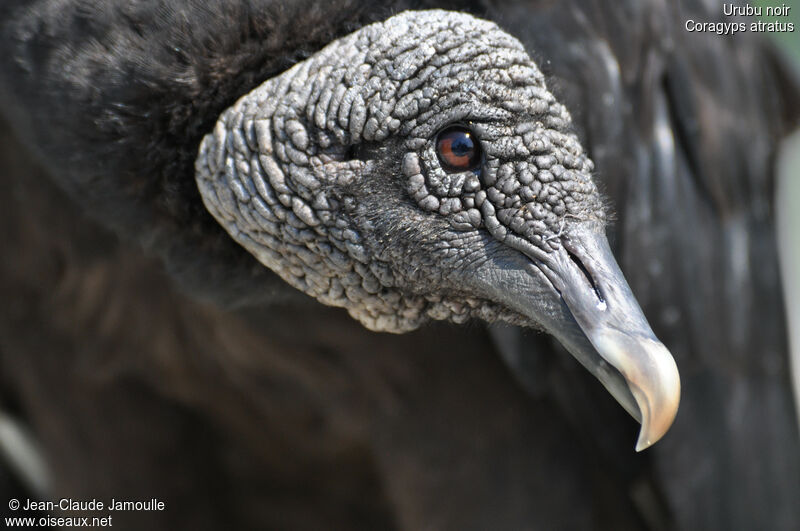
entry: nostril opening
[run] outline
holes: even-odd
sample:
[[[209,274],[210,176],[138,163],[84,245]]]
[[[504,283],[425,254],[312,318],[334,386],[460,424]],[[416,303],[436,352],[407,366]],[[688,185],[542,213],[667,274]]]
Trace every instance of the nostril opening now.
[[[600,303],[604,305],[605,301],[601,293],[592,275],[591,274],[582,262],[580,258],[567,249],[568,255],[582,273],[593,290]]]

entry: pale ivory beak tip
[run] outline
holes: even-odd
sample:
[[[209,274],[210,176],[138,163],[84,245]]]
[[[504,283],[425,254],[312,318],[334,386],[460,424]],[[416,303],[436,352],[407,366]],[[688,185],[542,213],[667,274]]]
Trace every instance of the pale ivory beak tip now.
[[[644,429],[640,430],[640,434],[635,447],[635,452],[640,452],[652,446],[653,442],[646,437],[644,433]]]
[[[640,453],[660,440],[672,426],[678,411],[681,390],[680,379],[677,366],[669,352],[661,343],[657,343],[657,347],[653,348],[654,358],[659,361],[655,364],[661,366],[657,372],[659,378],[650,378],[646,393],[634,386],[634,397],[639,405],[642,416],[641,428],[635,450]]]
[[[639,337],[635,339],[616,333],[611,333],[600,337],[596,343],[600,354],[619,371],[626,381],[641,414],[641,428],[635,449],[639,452],[648,448],[660,440],[670,428],[677,414],[681,391],[680,378],[677,366],[668,349],[654,338]]]

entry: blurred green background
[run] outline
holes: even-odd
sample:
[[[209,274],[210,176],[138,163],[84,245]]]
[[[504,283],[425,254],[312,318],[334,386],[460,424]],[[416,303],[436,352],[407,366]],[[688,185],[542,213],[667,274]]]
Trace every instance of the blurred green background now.
[[[789,55],[793,57],[797,64],[800,64],[800,3],[796,0],[755,0],[750,5],[762,7],[763,16],[759,17],[763,22],[790,22],[794,24],[795,32],[777,33],[769,34],[777,44],[787,51]],[[775,7],[784,5],[790,7],[789,14],[784,17],[772,17],[766,16],[766,7],[771,6]]]
[[[781,255],[782,276],[786,292],[786,301],[789,326],[790,343],[793,354],[793,362],[792,366],[798,415],[800,421],[800,130],[784,142],[779,156],[778,167],[777,200],[778,232]],[[784,0],[760,1],[751,2],[755,6],[761,6],[763,14],[760,18],[765,22],[774,21],[794,23],[794,32],[767,34],[793,62],[800,79],[800,0]],[[785,17],[766,17],[766,6],[790,6],[789,14]]]

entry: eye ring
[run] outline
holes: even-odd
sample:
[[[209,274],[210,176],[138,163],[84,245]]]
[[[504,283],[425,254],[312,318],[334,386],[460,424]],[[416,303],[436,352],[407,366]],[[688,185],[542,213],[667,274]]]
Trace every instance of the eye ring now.
[[[477,171],[482,163],[482,152],[480,144],[476,136],[472,130],[462,125],[451,125],[440,131],[436,138],[436,152],[441,166],[446,172],[451,173],[470,171]]]

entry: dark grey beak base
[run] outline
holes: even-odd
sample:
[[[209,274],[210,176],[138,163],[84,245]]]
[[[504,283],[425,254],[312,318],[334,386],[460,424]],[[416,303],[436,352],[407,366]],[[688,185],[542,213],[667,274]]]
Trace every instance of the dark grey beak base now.
[[[635,450],[641,451],[659,440],[671,426],[677,412],[680,396],[680,381],[677,367],[668,350],[655,336],[616,262],[600,224],[575,224],[560,237],[563,245],[550,253],[523,251],[521,259],[487,264],[478,276],[481,287],[489,296],[533,320],[558,339],[581,364],[594,374],[612,395],[642,426]]]

